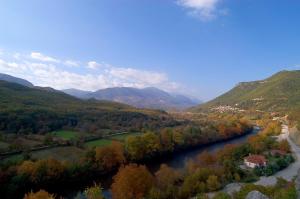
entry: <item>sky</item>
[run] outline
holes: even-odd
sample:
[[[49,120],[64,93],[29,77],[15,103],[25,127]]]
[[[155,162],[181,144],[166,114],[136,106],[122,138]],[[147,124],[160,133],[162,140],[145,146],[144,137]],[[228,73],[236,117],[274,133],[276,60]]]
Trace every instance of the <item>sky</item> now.
[[[300,65],[300,1],[290,0],[160,0],[28,0],[0,0],[0,73],[5,73],[26,79],[39,86],[50,86],[57,89],[75,88],[92,91],[103,88],[119,86],[127,86],[140,88],[154,86],[170,92],[181,93],[204,100],[209,100],[229,90],[239,82],[263,79],[279,71],[299,69]]]

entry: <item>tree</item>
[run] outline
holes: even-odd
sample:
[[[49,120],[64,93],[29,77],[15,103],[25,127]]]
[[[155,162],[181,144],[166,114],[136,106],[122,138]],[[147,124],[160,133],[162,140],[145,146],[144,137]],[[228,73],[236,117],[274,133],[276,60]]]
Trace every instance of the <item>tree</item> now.
[[[60,162],[59,161],[52,158],[51,158],[43,160],[39,160],[35,162],[29,161],[25,161],[19,166],[17,170],[18,174],[28,176],[32,182],[36,183],[36,184],[40,183],[44,183],[48,181],[52,181],[59,180],[62,176],[65,170],[65,166]]]
[[[172,137],[172,133],[171,129],[163,129],[161,133],[160,134],[161,143],[162,147],[162,150],[168,152],[172,152],[174,149],[174,145]]]
[[[55,197],[54,195],[50,194],[44,190],[41,190],[35,193],[31,192],[32,193],[25,194],[24,199],[54,199]]]
[[[180,173],[177,171],[176,171],[165,164],[163,164],[159,167],[161,168],[155,173],[156,182],[158,187],[162,190],[166,189],[169,186],[174,184],[180,177]]]
[[[104,197],[102,193],[101,186],[96,184],[94,184],[94,186],[86,188],[84,192],[84,194],[87,198],[88,199],[104,199]]]
[[[220,181],[219,183],[218,177],[214,175],[210,175],[207,180],[206,183],[207,183],[207,187],[209,191],[214,191],[218,190],[221,186]]]
[[[255,136],[250,136],[248,139],[248,143],[249,143],[254,153],[258,153],[257,154],[262,152],[267,149],[266,144],[265,145],[264,141],[266,137],[262,135],[253,135]]]
[[[129,159],[134,160],[142,160],[144,157],[145,153],[146,153],[144,144],[142,139],[141,136],[128,136],[126,140],[125,141],[125,149],[128,155]]]
[[[197,164],[198,162],[201,166],[205,166],[214,165],[216,163],[216,159],[214,155],[207,152],[208,151],[203,151],[203,152],[199,154],[196,158]]]
[[[286,152],[290,152],[290,146],[287,140],[283,140],[279,142],[278,147],[279,149]]]
[[[122,144],[118,142],[114,141],[113,141],[111,145],[106,147],[100,147],[96,148],[96,151],[95,158],[97,162],[100,167],[103,167],[103,169],[109,170],[122,164],[125,162],[124,152]]]
[[[176,129],[173,133],[173,139],[174,143],[177,147],[181,147],[183,146],[185,142],[183,134],[177,130]]]
[[[29,176],[34,173],[35,167],[35,166],[34,162],[30,161],[31,160],[27,160],[23,162],[17,169],[17,173],[23,175],[27,175]]]
[[[194,196],[194,195],[199,193],[203,193],[207,191],[207,187],[206,183],[208,178],[214,171],[214,170],[207,168],[198,168],[197,170],[186,176],[182,185],[181,188],[180,194],[182,198],[188,198]]]
[[[112,195],[113,199],[139,199],[144,198],[153,186],[154,182],[154,179],[150,172],[149,172],[145,166],[134,164],[130,164],[128,165],[120,168],[118,172],[113,178],[112,191]]]
[[[265,128],[263,129],[262,134],[269,136],[275,136],[280,134],[282,129],[281,128],[281,124],[277,121],[271,121],[273,122],[269,122]]]
[[[151,156],[152,156],[156,153],[160,151],[161,148],[159,136],[152,132],[147,132],[142,135],[142,138],[144,145],[146,155]]]

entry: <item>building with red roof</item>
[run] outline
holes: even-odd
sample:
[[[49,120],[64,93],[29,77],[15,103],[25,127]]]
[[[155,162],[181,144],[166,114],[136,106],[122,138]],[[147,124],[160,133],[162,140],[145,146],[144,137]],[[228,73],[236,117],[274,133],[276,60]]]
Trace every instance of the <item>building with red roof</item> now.
[[[267,165],[267,161],[265,157],[266,156],[260,155],[251,155],[250,153],[250,155],[244,158],[244,164],[248,167],[252,168],[259,167],[263,167]]]

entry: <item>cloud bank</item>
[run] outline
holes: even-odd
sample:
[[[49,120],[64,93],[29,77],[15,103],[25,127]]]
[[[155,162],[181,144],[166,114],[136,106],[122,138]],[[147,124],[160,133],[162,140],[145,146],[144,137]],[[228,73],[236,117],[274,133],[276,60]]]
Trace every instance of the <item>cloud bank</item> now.
[[[112,65],[102,63],[100,64],[95,61],[82,62],[71,60],[60,60],[43,54],[39,52],[31,52],[30,56],[19,53],[7,54],[5,53],[0,56],[0,73],[4,73],[29,80],[34,84],[38,86],[49,86],[58,89],[74,88],[91,91],[111,87],[134,87],[138,88],[151,87],[157,87],[167,91],[176,92],[181,89],[181,85],[177,83],[170,81],[167,74],[153,71],[141,70],[131,67],[124,67],[110,66]]]

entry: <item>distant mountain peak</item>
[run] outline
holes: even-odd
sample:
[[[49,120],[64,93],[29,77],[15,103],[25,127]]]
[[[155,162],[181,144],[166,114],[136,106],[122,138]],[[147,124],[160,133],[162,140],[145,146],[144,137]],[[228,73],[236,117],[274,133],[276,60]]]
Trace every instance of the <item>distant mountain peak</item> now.
[[[9,82],[14,83],[15,83],[28,87],[34,87],[34,85],[30,82],[24,79],[23,79],[16,77],[6,74],[0,73],[0,80]]]

